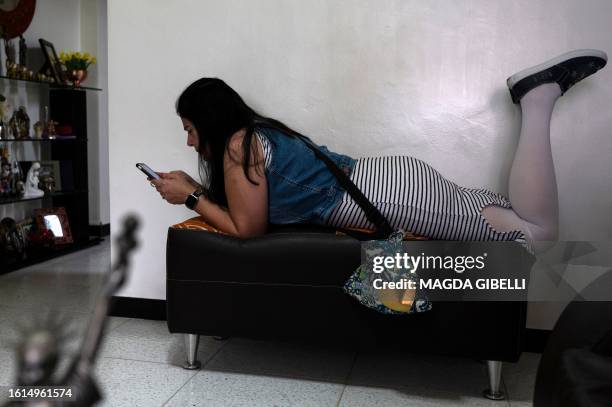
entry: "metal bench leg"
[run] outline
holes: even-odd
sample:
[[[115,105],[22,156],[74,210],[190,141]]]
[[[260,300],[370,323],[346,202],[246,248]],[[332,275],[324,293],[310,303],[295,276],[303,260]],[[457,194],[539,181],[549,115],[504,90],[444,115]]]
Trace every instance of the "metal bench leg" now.
[[[197,359],[196,361],[199,342],[199,335],[195,334],[185,334],[185,346],[187,355],[187,359],[183,367],[184,369],[193,370],[197,370],[201,368],[201,364]]]
[[[486,361],[488,369],[489,383],[489,388],[484,391],[483,394],[487,399],[496,400],[505,400],[505,395],[501,388],[501,383],[502,361]]]

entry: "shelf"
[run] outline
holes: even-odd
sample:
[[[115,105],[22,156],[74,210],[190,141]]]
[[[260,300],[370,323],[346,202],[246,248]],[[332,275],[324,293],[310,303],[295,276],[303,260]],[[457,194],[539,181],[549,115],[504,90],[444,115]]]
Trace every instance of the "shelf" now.
[[[105,240],[97,237],[95,238],[90,238],[87,240],[66,245],[49,248],[26,248],[27,257],[24,261],[12,257],[3,255],[0,259],[0,275],[22,268],[26,267],[77,251],[96,245]]]
[[[19,84],[29,84],[41,86],[46,86],[50,87],[54,89],[64,89],[77,90],[88,91],[86,90],[95,91],[100,91],[103,89],[93,87],[81,86],[77,87],[69,85],[61,85],[53,83],[38,81],[39,80],[20,79],[12,78],[2,75],[0,75],[1,80],[7,81]]]
[[[68,141],[77,142],[86,142],[89,140],[86,138],[81,138],[75,137],[77,138],[65,138],[47,139],[49,138],[39,139],[0,139],[0,142],[70,142]]]
[[[76,190],[72,191],[56,191],[49,195],[49,197],[69,196],[76,195],[81,195],[86,194],[89,192],[86,190]]]
[[[50,194],[46,194],[43,196],[35,198],[20,198],[16,197],[0,198],[0,205],[12,203],[22,202],[29,201],[42,200],[48,198],[67,196],[80,195],[86,194],[89,191],[83,190],[76,190],[72,191],[57,191]]]
[[[43,197],[33,198],[28,198],[8,197],[0,197],[0,205],[8,204],[12,203],[21,202],[32,201],[44,199],[47,196],[41,196]]]

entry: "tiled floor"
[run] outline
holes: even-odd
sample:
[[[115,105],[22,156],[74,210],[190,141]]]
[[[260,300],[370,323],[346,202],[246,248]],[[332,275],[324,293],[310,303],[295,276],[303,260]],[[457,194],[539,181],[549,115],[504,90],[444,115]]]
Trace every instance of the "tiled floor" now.
[[[420,406],[530,406],[539,354],[524,354],[519,363],[504,365],[504,386],[510,400],[498,402],[488,401],[480,395],[487,382],[485,365],[471,360],[381,352],[365,354],[301,345],[249,340],[235,338],[224,341],[201,337],[198,357],[204,367],[199,371],[190,371],[180,368],[184,358],[183,337],[169,334],[165,322],[111,317],[106,329],[106,335],[96,368],[96,378],[104,394],[103,406],[312,406],[381,407]],[[0,386],[12,384],[16,367],[12,345],[18,338],[17,324],[27,324],[34,316],[63,315],[71,321],[73,333],[65,348],[68,355],[76,352],[95,300],[103,274],[110,266],[109,243],[104,243],[96,247],[15,272],[0,277]],[[60,366],[66,369],[66,357]]]

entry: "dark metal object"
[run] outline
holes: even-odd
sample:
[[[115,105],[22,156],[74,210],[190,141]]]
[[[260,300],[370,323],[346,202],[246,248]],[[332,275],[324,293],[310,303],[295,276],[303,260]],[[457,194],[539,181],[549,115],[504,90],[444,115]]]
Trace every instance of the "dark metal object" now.
[[[61,317],[50,315],[43,326],[30,330],[18,346],[18,365],[17,386],[52,386],[71,387],[73,394],[72,401],[50,400],[20,401],[8,402],[5,406],[55,407],[62,406],[81,407],[92,406],[103,398],[93,378],[94,365],[102,340],[111,298],[123,285],[127,278],[130,254],[138,245],[135,235],[139,222],[136,216],[128,215],[123,222],[124,230],[115,241],[119,252],[116,262],[106,277],[79,352],[74,358],[65,374],[58,380],[53,379],[56,368],[61,357],[60,350],[62,342],[70,335],[65,331],[66,321]]]
[[[20,33],[19,38],[19,65],[23,66],[23,67],[27,66],[27,45],[24,37]]]

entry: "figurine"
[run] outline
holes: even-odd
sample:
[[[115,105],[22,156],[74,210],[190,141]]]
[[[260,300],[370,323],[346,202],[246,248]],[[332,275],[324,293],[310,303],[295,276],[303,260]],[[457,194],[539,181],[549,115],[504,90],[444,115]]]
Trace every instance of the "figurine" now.
[[[28,115],[24,106],[20,106],[13,114],[13,115],[9,122],[9,126],[12,130],[14,139],[30,139],[29,134],[30,120]]]
[[[37,121],[33,126],[34,132],[34,138],[37,139],[41,139],[44,131],[44,125],[41,121]]]
[[[26,177],[24,198],[36,198],[44,196],[44,192],[38,188],[39,181],[40,163],[34,162],[31,166],[28,172]]]
[[[6,217],[0,221],[0,240],[2,248],[7,251],[13,251],[20,255],[21,258],[25,257],[23,251],[25,244],[25,240],[23,231],[19,224],[17,224],[12,218]]]
[[[6,38],[4,38],[4,46],[5,50],[6,60],[7,69],[8,69],[9,64],[13,64],[15,62],[14,59],[14,49],[12,45],[10,40]]]
[[[25,186],[22,179],[22,172],[21,167],[18,161],[14,160],[12,163],[11,173],[12,171],[12,182],[11,187],[13,194],[18,197],[23,197],[24,191]]]
[[[9,162],[3,158],[0,165],[0,196],[9,196],[13,193],[11,186],[12,183],[11,166]]]
[[[22,228],[12,218],[4,217],[0,223],[0,251],[13,252],[19,256],[23,260],[27,256],[24,250],[25,246],[25,237]]]
[[[1,93],[0,95],[0,140],[4,139],[8,136],[8,132],[6,124],[5,118],[7,107],[6,99]]]
[[[15,182],[14,195],[19,198],[23,198],[23,197],[25,193],[25,186],[24,182],[20,179],[19,179]]]
[[[26,61],[27,57],[27,47],[25,39],[21,33],[19,36],[19,63],[22,67],[26,67],[27,65]]]
[[[4,26],[2,25],[0,25],[0,40],[4,39]],[[0,53],[0,61],[2,60],[1,51]],[[1,65],[0,67],[0,74],[2,74]]]
[[[55,139],[56,137],[56,132],[55,125],[59,124],[59,123],[52,120],[51,119],[48,123],[47,121],[47,137],[50,139]]]
[[[6,147],[0,150],[0,196],[10,196],[15,193],[13,186],[13,178],[12,167],[9,158],[8,148]]]
[[[56,185],[54,177],[50,175],[49,175],[42,177],[41,183],[43,190],[48,193],[51,193],[55,191]]]

